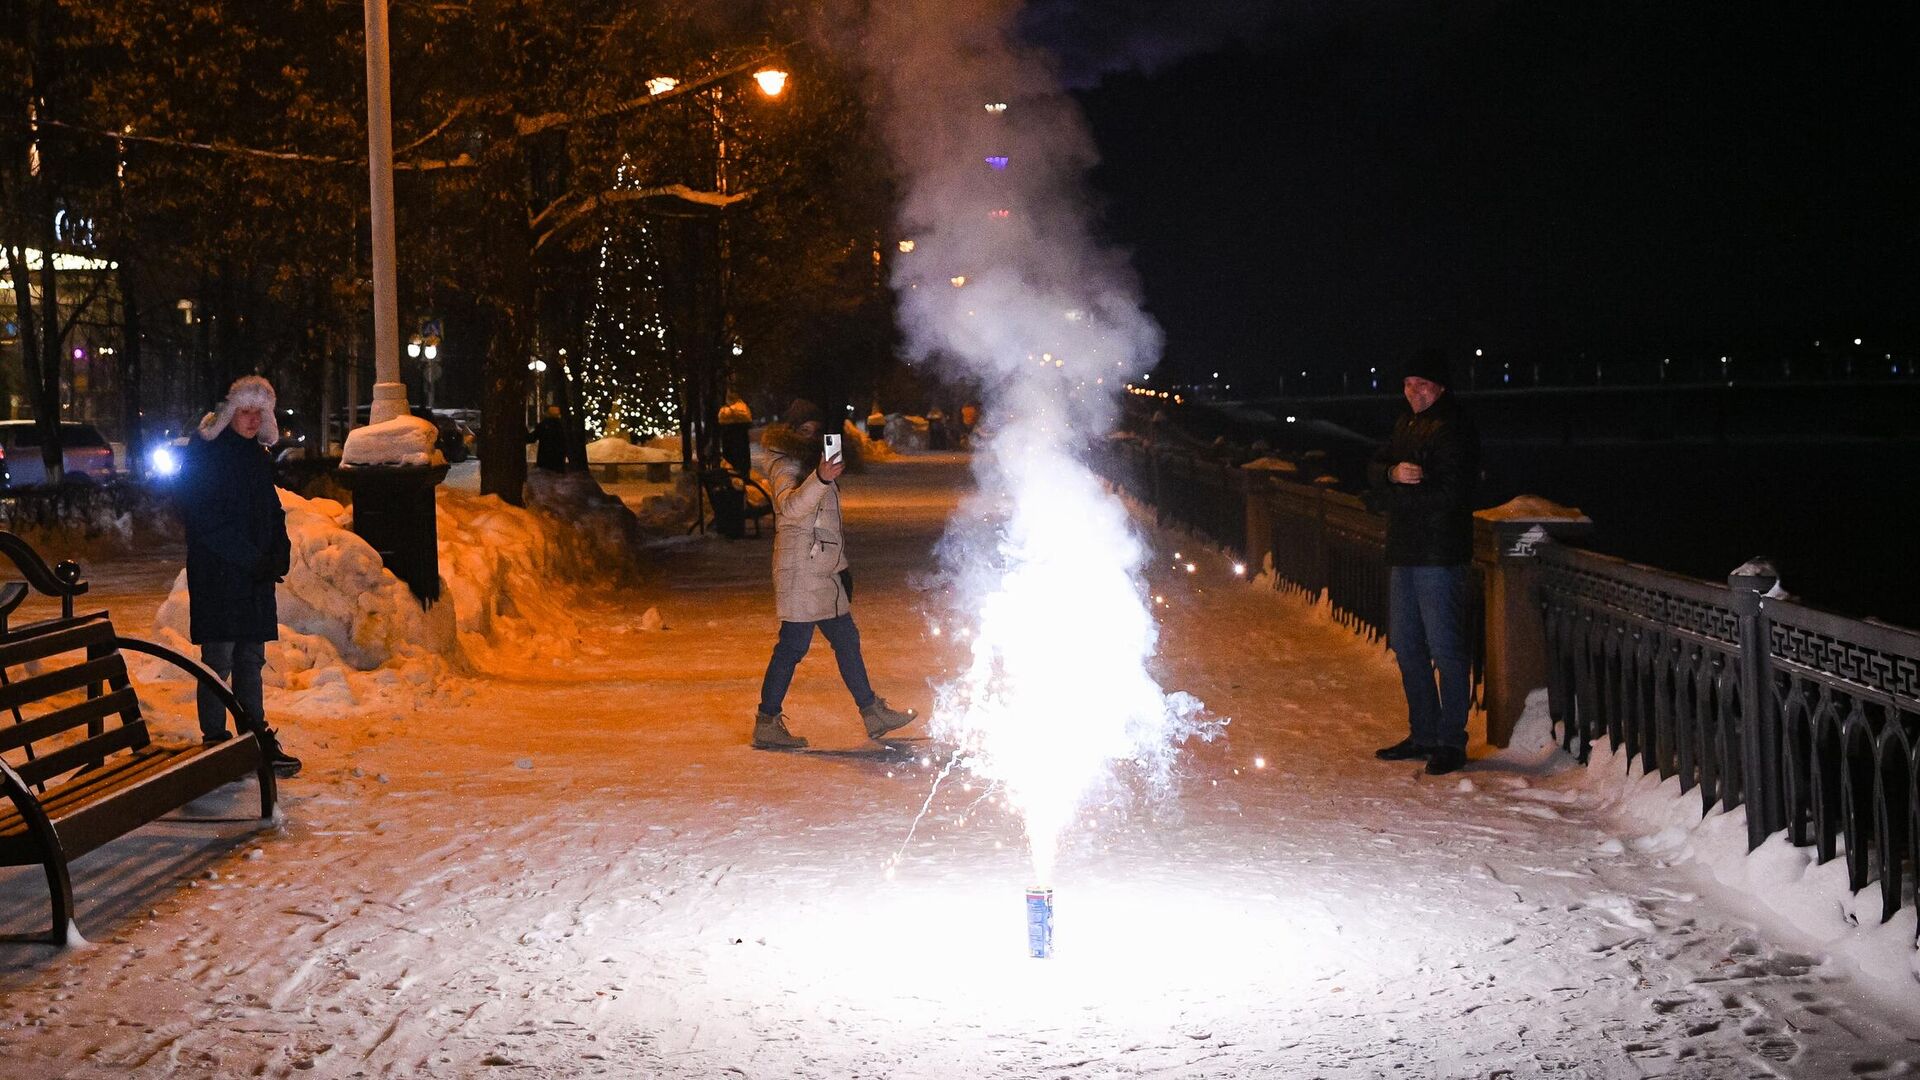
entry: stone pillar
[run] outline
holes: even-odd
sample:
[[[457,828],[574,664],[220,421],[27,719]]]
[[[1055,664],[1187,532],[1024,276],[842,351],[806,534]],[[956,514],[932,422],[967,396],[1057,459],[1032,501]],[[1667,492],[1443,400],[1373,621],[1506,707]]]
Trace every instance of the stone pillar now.
[[[1546,632],[1536,593],[1540,575],[1538,553],[1543,544],[1588,535],[1593,525],[1587,520],[1506,520],[1476,523],[1476,561],[1483,575],[1485,654],[1482,695],[1489,744],[1507,747],[1530,692],[1547,686]]]

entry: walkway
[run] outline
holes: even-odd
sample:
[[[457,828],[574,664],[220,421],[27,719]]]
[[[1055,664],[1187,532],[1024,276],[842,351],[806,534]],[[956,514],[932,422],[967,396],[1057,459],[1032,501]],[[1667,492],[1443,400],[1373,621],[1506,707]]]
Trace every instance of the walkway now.
[[[942,788],[891,878],[885,871],[929,795],[938,749],[884,750],[865,742],[822,642],[803,668],[788,710],[817,753],[759,754],[744,744],[772,625],[764,542],[695,542],[667,550],[655,586],[591,599],[605,628],[564,660],[443,687],[421,707],[314,716],[288,706],[280,722],[309,769],[285,787],[287,825],[274,834],[166,822],[81,860],[76,887],[91,948],[59,955],[42,946],[0,945],[0,1075],[40,1077],[205,1076],[1288,1077],[1705,1077],[1899,1075],[1920,1049],[1834,967],[1757,932],[1715,889],[1645,853],[1598,808],[1580,769],[1493,760],[1443,780],[1372,760],[1370,749],[1398,737],[1398,681],[1386,655],[1297,602],[1237,581],[1225,560],[1164,537],[1152,588],[1166,598],[1160,677],[1234,719],[1226,739],[1190,752],[1178,797],[1156,805],[1114,795],[1069,839],[1058,880],[1058,958],[1025,959],[1021,905],[1026,872],[1017,823],[959,783]],[[860,623],[881,692],[925,710],[927,684],[959,659],[916,611],[934,543],[967,475],[962,458],[927,456],[880,467],[847,485]],[[150,612],[178,564],[166,553],[95,573],[134,612]],[[38,872],[0,871],[0,925],[25,930],[44,917]],[[244,813],[248,790],[195,807],[202,816]],[[666,631],[639,629],[649,605],[666,616]]]

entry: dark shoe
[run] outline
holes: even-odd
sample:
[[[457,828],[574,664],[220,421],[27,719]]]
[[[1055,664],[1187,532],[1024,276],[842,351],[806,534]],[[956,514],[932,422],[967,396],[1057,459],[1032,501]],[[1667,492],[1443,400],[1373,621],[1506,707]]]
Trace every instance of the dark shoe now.
[[[229,740],[232,736],[230,732],[223,730],[216,733],[203,733],[202,740],[203,745],[215,745]]]
[[[286,753],[278,741],[277,734],[272,728],[262,728],[258,735],[264,757],[277,776],[283,779],[291,778],[299,773],[303,764],[299,759]]]
[[[891,732],[909,724],[917,718],[917,713],[914,709],[896,710],[889,706],[883,698],[877,698],[866,707],[860,710],[867,733],[871,739],[878,739]]]
[[[1429,758],[1434,752],[1433,748],[1419,745],[1409,738],[1396,744],[1376,750],[1376,757],[1382,760],[1396,761],[1403,760],[1421,760]]]
[[[784,750],[801,749],[808,746],[808,740],[792,734],[786,727],[784,714],[770,715],[756,711],[756,716],[751,745],[757,749]]]
[[[1467,763],[1468,759],[1464,750],[1452,747],[1441,747],[1432,749],[1425,770],[1428,775],[1443,775],[1457,771]]]

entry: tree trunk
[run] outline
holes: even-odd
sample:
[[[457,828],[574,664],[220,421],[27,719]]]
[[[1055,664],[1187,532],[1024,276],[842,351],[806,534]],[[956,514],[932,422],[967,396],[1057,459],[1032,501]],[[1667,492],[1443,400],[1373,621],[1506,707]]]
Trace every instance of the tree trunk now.
[[[143,477],[145,464],[142,398],[142,331],[137,290],[129,263],[123,252],[118,271],[122,303],[123,330],[119,355],[121,381],[123,428],[128,460],[125,464],[134,477]]]
[[[490,304],[492,329],[483,363],[480,461],[482,494],[495,494],[511,505],[524,505],[526,431],[521,421],[527,378],[528,337],[532,321],[533,280],[529,263],[531,239],[526,210],[524,161],[510,139],[496,139],[482,166],[490,174],[481,186],[487,193],[488,230],[495,239],[491,249],[503,255],[497,291]]]

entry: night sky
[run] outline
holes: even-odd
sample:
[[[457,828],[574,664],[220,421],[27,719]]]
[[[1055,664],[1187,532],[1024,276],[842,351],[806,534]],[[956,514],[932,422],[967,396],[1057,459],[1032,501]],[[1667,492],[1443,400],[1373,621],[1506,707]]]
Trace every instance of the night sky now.
[[[1268,4],[1213,0],[1176,4],[1046,0],[1029,11],[1027,35],[1056,53],[1087,110],[1105,160],[1093,177],[1107,235],[1134,251],[1150,309],[1168,331],[1167,364],[1186,375],[1222,369],[1259,387],[1284,369],[1330,373],[1392,363],[1427,342],[1480,347],[1505,355],[1703,349],[1842,334],[1913,344],[1920,284],[1920,122],[1920,4],[1837,5],[1487,2],[1340,2]]]

